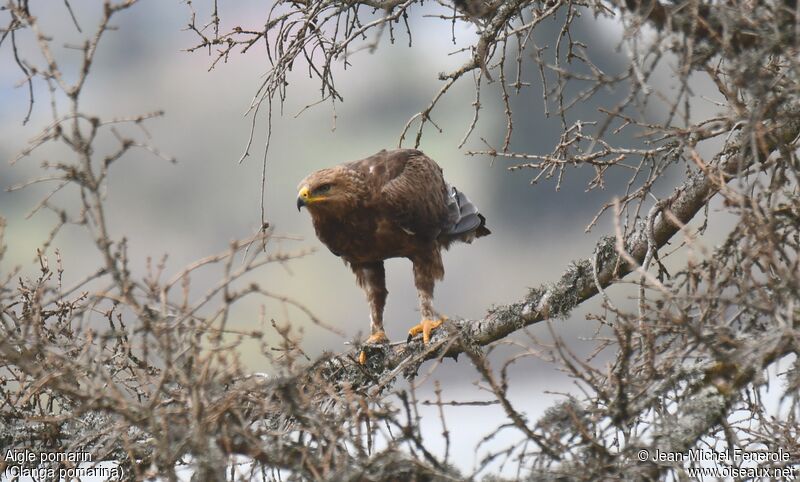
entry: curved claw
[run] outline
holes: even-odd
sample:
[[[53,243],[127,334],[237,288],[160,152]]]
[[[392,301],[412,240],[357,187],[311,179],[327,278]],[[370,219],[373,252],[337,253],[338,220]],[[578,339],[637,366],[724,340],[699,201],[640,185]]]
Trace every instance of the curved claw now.
[[[389,340],[384,331],[377,331],[370,336],[364,343],[366,345],[374,345],[388,343]],[[359,354],[358,362],[362,365],[366,364],[367,358],[366,352],[362,349]]]
[[[428,344],[430,340],[430,336],[433,330],[441,326],[447,317],[443,317],[436,320],[422,319],[420,323],[412,327],[409,331],[407,342],[410,342],[413,337],[420,333],[423,333],[423,343]]]

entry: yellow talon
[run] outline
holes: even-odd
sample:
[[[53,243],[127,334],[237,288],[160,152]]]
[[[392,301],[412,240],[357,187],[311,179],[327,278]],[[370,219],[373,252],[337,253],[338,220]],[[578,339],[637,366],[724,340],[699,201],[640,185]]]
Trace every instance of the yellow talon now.
[[[364,343],[366,345],[374,345],[388,343],[389,340],[384,331],[377,331],[370,336]],[[362,349],[359,354],[358,362],[362,365],[366,364],[367,358],[366,352]]]
[[[409,330],[408,341],[421,332],[423,335],[423,340],[424,344],[429,343],[430,339],[431,332],[435,329],[442,325],[446,318],[442,318],[435,320],[425,319],[421,320],[420,324],[414,326]]]

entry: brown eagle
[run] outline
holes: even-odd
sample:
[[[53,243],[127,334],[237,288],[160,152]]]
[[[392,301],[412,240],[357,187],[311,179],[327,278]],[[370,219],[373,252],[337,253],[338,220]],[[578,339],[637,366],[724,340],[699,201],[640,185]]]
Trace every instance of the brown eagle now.
[[[441,168],[421,151],[410,149],[384,150],[364,159],[313,172],[300,182],[297,203],[298,210],[304,206],[308,209],[318,238],[336,255],[341,257],[352,269],[359,285],[365,289],[371,310],[371,335],[366,342],[376,344],[388,341],[383,329],[383,312],[388,292],[385,285],[384,259],[404,256],[412,261],[415,285],[418,291],[422,321],[409,330],[409,339],[422,332],[424,344],[429,341],[431,331],[441,325],[443,318],[432,307],[434,283],[445,275],[440,251],[455,241],[471,242],[475,238],[490,234],[484,218],[466,196],[444,180]],[[363,364],[366,358],[363,351],[359,359]]]

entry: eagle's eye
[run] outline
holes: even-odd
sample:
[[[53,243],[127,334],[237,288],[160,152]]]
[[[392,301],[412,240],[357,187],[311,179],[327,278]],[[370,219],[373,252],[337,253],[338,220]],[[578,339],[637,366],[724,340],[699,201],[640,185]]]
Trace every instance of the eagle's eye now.
[[[314,192],[315,195],[319,195],[328,193],[331,189],[332,185],[329,183],[320,186],[315,189]]]

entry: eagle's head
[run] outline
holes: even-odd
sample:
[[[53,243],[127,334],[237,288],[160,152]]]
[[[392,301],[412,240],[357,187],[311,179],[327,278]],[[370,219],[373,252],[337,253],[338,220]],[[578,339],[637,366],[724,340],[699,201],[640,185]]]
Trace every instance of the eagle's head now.
[[[297,204],[298,211],[305,206],[312,215],[331,211],[343,212],[350,208],[354,207],[363,199],[363,182],[355,172],[343,166],[336,166],[331,168],[321,169],[310,174],[300,182],[298,187]]]

